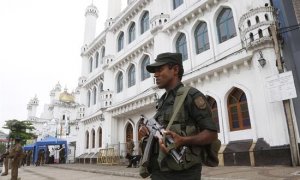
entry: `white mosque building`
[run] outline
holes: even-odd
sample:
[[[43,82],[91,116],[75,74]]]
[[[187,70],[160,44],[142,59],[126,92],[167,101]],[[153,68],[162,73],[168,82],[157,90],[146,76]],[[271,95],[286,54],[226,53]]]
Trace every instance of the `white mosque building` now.
[[[85,107],[84,105],[79,104],[80,92],[77,88],[75,92],[69,93],[66,88],[62,91],[61,85],[58,82],[50,92],[50,102],[47,104],[45,104],[41,115],[37,115],[37,109],[39,105],[39,101],[37,96],[31,99],[27,105],[28,115],[27,120],[31,121],[35,128],[34,133],[38,136],[36,140],[40,140],[48,136],[52,136],[61,139],[67,140],[69,147],[73,154],[76,144],[79,127],[78,123],[84,115]]]
[[[150,118],[155,114],[156,101],[164,91],[157,89],[153,75],[148,73],[145,68],[149,63],[153,63],[156,56],[164,52],[182,52],[184,69],[183,83],[197,88],[206,95],[212,109],[213,119],[218,124],[218,134],[223,146],[221,150],[221,165],[253,165],[253,159],[258,164],[267,164],[274,155],[281,153],[278,159],[283,164],[289,164],[289,150],[286,145],[290,143],[283,105],[281,101],[269,102],[272,95],[266,87],[268,77],[279,74],[276,65],[276,57],[270,27],[275,22],[274,11],[269,0],[250,0],[242,2],[238,0],[129,0],[126,8],[121,10],[121,0],[108,0],[108,15],[104,30],[100,34],[96,34],[96,21],[98,16],[103,14],[97,10],[95,5],[88,6],[85,12],[86,21],[85,26],[84,40],[81,52],[82,62],[82,71],[79,80],[80,102],[83,106],[77,105],[77,112],[70,113],[70,120],[78,119],[79,108],[85,108],[84,116],[80,117],[80,121],[76,146],[76,157],[87,159],[96,157],[99,150],[113,147],[116,153],[123,156],[125,152],[125,144],[128,137],[133,139],[136,144],[140,139],[138,132],[140,115]],[[137,144],[134,153],[139,153]]]

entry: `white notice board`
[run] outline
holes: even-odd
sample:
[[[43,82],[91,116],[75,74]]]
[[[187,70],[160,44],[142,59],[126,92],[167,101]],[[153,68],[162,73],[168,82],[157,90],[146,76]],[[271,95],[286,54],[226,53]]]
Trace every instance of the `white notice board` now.
[[[269,101],[272,102],[280,101],[297,97],[293,76],[291,71],[289,71],[277,75],[271,76],[266,78],[266,86],[269,96]]]

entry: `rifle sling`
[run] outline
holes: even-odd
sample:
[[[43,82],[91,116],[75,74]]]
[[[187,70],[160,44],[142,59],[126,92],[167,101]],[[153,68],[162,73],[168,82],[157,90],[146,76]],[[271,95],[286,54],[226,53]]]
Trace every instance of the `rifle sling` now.
[[[183,86],[185,87],[181,87],[177,92],[175,100],[173,107],[174,108],[176,109],[174,110],[171,118],[166,129],[166,130],[170,130],[169,129],[173,123],[177,114],[182,106],[185,99],[190,88],[189,86]],[[183,90],[183,93],[181,94],[177,93],[182,90],[181,89]]]

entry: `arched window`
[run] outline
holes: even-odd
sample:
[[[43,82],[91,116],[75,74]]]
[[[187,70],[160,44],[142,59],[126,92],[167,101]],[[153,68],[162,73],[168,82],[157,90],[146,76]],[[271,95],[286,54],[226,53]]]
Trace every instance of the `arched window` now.
[[[182,3],[183,5],[183,0],[173,0],[173,9],[175,9],[181,5]]]
[[[245,93],[241,90],[237,88],[235,88],[230,94],[228,98],[228,104],[227,102],[229,118],[230,128],[231,131],[242,130],[251,128],[251,124],[250,119],[248,107],[247,100]]]
[[[265,20],[268,21],[269,21],[269,17],[268,14],[265,14]]]
[[[259,38],[262,38],[263,37],[263,33],[261,29],[259,29],[258,32]]]
[[[98,146],[99,148],[102,147],[102,129],[103,128],[99,127],[98,132],[99,140],[98,138],[99,142],[98,140]]]
[[[177,53],[181,53],[182,55],[182,59],[183,61],[188,59],[187,44],[186,37],[184,33],[181,33],[178,38],[176,42],[176,51]]]
[[[95,106],[96,103],[97,91],[95,86],[93,89],[93,103]]]
[[[202,22],[198,24],[195,30],[194,34],[196,46],[196,53],[198,54],[205,51],[209,49],[210,47],[208,36],[207,25],[205,22]]]
[[[105,55],[105,47],[103,47],[101,51],[101,57],[100,64],[103,64],[104,59]]]
[[[89,133],[90,132],[86,131],[86,149],[90,148],[89,147]]]
[[[124,32],[121,32],[118,39],[118,52],[122,50],[124,47]]]
[[[249,20],[247,22],[249,28],[251,25],[251,21]]]
[[[103,90],[103,83],[101,82],[99,86],[99,91],[102,92]]]
[[[133,140],[133,128],[131,124],[129,122],[126,128],[126,137],[125,135],[126,139],[126,142],[128,142],[128,140]]]
[[[141,34],[142,34],[148,30],[149,28],[149,23],[150,25],[149,20],[149,13],[147,10],[143,15],[141,19]]]
[[[95,130],[93,128],[91,133],[92,135],[92,148],[95,148]]]
[[[133,22],[130,27],[129,30],[129,34],[128,32],[129,38],[128,36],[129,41],[128,42],[130,43],[135,40],[135,36],[136,32],[135,23]]]
[[[118,93],[122,91],[123,89],[123,74],[124,73],[120,72],[117,78],[117,91]]]
[[[221,43],[236,36],[236,32],[234,20],[232,12],[233,11],[229,8],[224,8],[222,10],[217,18],[217,23],[216,21],[217,26],[219,41]]]
[[[260,21],[258,16],[255,17],[256,23],[257,23],[261,22]]]
[[[96,52],[95,58],[96,60],[96,68],[98,68],[99,60],[99,52]]]
[[[213,120],[216,124],[218,132],[220,132],[219,122],[218,113],[218,109],[217,104],[214,98],[213,98],[209,96],[208,95],[207,100],[210,106],[212,114],[212,118]]]
[[[250,38],[250,42],[253,42],[254,40],[253,32],[252,34],[251,32],[249,36]]]
[[[128,87],[134,86],[136,82],[135,79],[135,66],[133,65],[132,64],[128,72]]]
[[[91,105],[91,93],[92,92],[88,91],[87,96],[87,104],[89,108]]]
[[[93,68],[93,58],[91,57],[89,61],[90,69],[89,67],[89,72],[92,72]]]
[[[149,56],[145,56],[141,64],[141,79],[142,81],[150,77],[150,73],[146,70],[146,66],[150,64],[150,60]]]

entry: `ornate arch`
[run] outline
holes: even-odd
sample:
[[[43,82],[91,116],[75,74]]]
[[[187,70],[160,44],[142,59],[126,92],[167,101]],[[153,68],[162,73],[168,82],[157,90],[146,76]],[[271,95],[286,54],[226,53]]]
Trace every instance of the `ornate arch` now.
[[[89,134],[88,130],[86,130],[85,135],[85,148],[88,149],[89,147]]]
[[[103,140],[102,142],[103,138],[103,131],[101,126],[100,126],[97,131],[98,139],[98,147],[101,148],[102,146],[102,144]]]
[[[227,103],[228,115],[230,131],[235,131],[247,129],[251,129],[251,122],[249,113],[247,97],[245,92],[241,89],[236,87],[233,87],[229,92],[227,99]]]
[[[133,141],[134,136],[133,132],[134,134],[133,128],[134,130],[134,123],[130,120],[128,120],[125,124],[125,132],[124,130],[125,134],[125,142],[126,142],[130,139],[132,139]]]
[[[95,146],[96,134],[94,129],[94,127],[91,131],[91,142],[92,148],[95,148]]]

